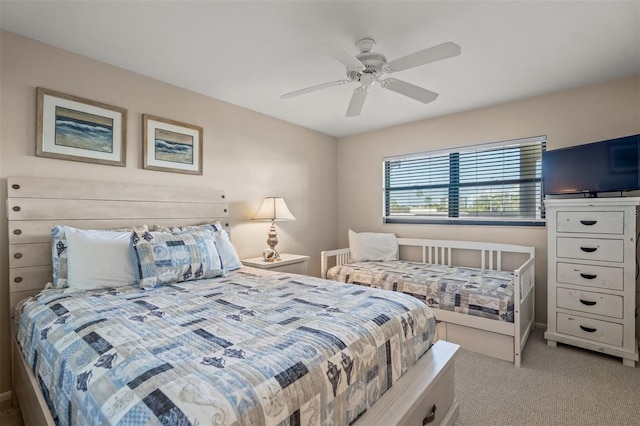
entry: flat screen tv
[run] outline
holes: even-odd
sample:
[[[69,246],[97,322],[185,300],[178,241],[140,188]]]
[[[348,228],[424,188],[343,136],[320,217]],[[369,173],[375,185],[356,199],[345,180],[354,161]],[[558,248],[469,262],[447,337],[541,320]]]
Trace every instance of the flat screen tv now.
[[[543,152],[542,165],[543,189],[545,195],[574,194],[581,193],[591,197],[597,197],[600,192],[618,192],[631,191],[640,189],[639,161],[640,157],[640,135],[634,135],[625,137]]]

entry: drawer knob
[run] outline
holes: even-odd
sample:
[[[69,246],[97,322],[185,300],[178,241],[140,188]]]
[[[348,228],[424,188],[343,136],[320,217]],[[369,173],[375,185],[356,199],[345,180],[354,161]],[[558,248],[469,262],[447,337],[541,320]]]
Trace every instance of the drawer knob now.
[[[592,253],[596,251],[598,249],[595,247],[580,247],[580,249],[584,252],[588,253]]]
[[[13,232],[14,235],[20,235],[22,234],[22,230],[20,229],[15,229]]]
[[[580,325],[580,328],[584,331],[590,333],[592,333],[596,331],[597,329],[595,328],[587,327]]]
[[[18,283],[22,282],[23,278],[21,277],[15,277],[14,280],[15,283]]]
[[[580,299],[580,302],[585,305],[588,306],[592,306],[596,305],[597,302],[595,301],[591,301]]]
[[[12,209],[13,211],[18,212],[22,209],[18,206],[14,206]]]
[[[580,276],[585,279],[591,280],[596,278],[598,276],[594,274],[590,274],[580,273]]]
[[[20,185],[16,184],[12,184],[12,188],[16,190],[20,189]]]
[[[431,423],[435,420],[435,416],[436,410],[437,409],[436,405],[433,405],[433,406],[430,413],[423,419],[422,425],[424,426],[429,423]]]
[[[22,258],[22,253],[16,253],[12,256],[16,259],[18,259]]]
[[[580,222],[582,225],[589,226],[595,225],[597,222],[597,220],[580,220]]]

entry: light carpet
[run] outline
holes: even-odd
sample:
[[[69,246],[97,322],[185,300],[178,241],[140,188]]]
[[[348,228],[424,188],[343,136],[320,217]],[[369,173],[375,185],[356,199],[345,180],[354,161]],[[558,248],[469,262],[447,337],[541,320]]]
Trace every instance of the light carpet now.
[[[640,369],[623,366],[621,359],[561,344],[556,348],[548,346],[543,337],[543,329],[536,329],[530,337],[523,352],[521,369],[516,368],[510,363],[467,351],[461,350],[456,360],[456,372],[455,388],[460,407],[460,414],[456,425],[616,425],[623,426],[640,425]]]
[[[13,408],[11,401],[0,402],[0,426],[23,426],[22,418],[18,408]]]

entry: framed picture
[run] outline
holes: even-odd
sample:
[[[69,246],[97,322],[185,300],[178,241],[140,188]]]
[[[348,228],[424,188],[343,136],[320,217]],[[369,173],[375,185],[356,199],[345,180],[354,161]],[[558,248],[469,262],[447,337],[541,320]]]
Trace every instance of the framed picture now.
[[[143,147],[144,169],[203,175],[202,174],[203,129],[197,126],[149,115],[143,113]]]
[[[126,166],[126,120],[127,110],[117,107],[37,87],[37,109],[36,152],[37,156],[118,166]]]

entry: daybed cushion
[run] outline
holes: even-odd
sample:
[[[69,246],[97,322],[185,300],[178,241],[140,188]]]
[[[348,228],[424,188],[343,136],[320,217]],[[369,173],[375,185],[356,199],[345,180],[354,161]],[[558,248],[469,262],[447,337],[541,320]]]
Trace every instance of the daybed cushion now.
[[[363,232],[359,233],[349,230],[348,234],[349,242],[350,256],[353,261],[373,261],[398,260],[398,245],[395,234],[391,233],[383,233]]]
[[[194,232],[177,234],[161,232],[150,232],[133,232],[131,239],[131,257],[137,276],[140,288],[147,289],[178,282],[202,279],[219,276],[224,273],[213,235],[209,232]]]
[[[354,262],[330,268],[327,273],[328,279],[346,283],[357,284],[409,294],[421,300],[429,306],[435,308],[509,322],[513,322],[513,300],[514,294],[513,273],[508,271],[498,271],[442,265],[436,265],[404,261],[386,261],[384,262]]]
[[[55,418],[60,425],[75,424],[241,424],[262,425],[325,424],[348,425],[371,405],[428,350],[435,331],[433,312],[417,299],[398,293],[393,294],[304,276],[283,274],[251,268],[243,268],[224,277],[175,284],[144,291],[136,287],[65,294],[60,290],[46,290],[17,309],[17,341],[40,383]]]

